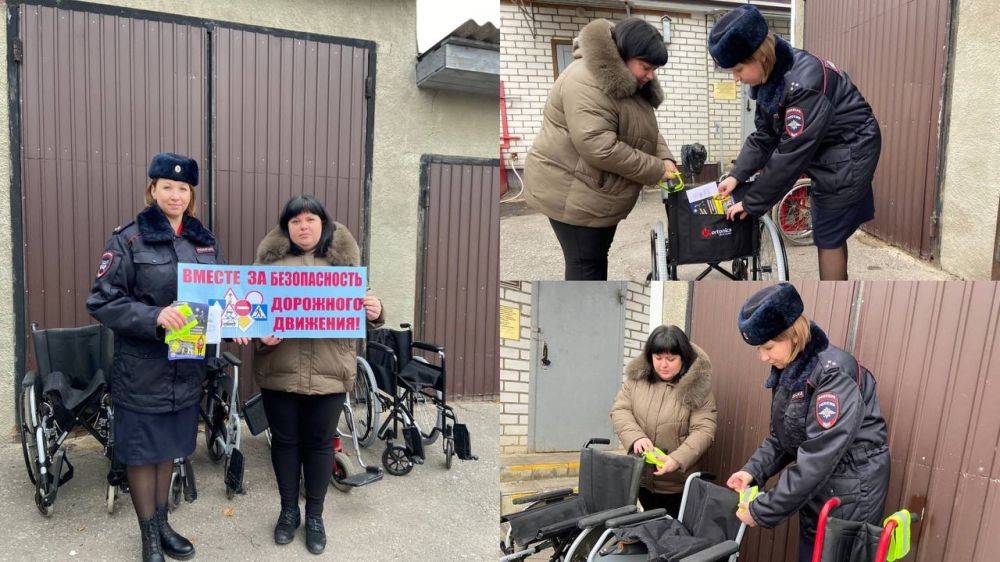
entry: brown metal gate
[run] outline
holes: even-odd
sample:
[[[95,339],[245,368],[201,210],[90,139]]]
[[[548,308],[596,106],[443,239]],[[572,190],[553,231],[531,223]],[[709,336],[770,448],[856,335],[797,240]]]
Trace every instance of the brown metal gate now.
[[[19,324],[30,356],[30,322],[37,322],[41,328],[76,326],[93,323],[84,306],[100,255],[113,228],[133,219],[142,205],[150,155],[167,150],[189,154],[204,164],[206,156],[207,72],[207,30],[180,23],[142,20],[33,5],[9,7],[10,30],[16,29],[12,92],[20,79],[19,103],[11,103],[15,130],[20,124],[20,153],[15,152],[15,178],[19,166],[23,246],[23,295],[27,321]],[[203,211],[207,209],[204,189],[195,189]]]
[[[227,262],[248,264],[254,262],[257,246],[267,232],[276,226],[283,205],[292,195],[312,194],[322,201],[331,217],[345,225],[362,246],[363,256],[367,257],[367,214],[371,161],[371,128],[375,59],[374,43],[347,39],[289,37],[240,28],[217,27],[212,32],[213,154],[213,223]],[[240,393],[245,399],[255,392],[250,350],[243,351],[244,366]]]
[[[416,292],[418,296],[416,330],[419,339],[444,346],[447,358],[448,396],[481,397],[499,394],[499,285],[499,160],[423,156],[421,169],[420,248]]]
[[[950,0],[810,0],[806,3],[803,39],[806,49],[846,70],[873,108],[883,133],[883,149],[875,179],[876,215],[865,229],[926,259],[936,259],[939,246],[936,209],[938,204],[944,85],[950,20]]]
[[[1000,345],[1000,283],[886,282],[796,283],[806,307],[806,314],[826,330],[833,344],[850,348],[878,379],[880,404],[888,423],[893,464],[886,510],[926,505],[927,520],[914,528],[915,562],[950,560],[992,560],[1000,544],[1000,536],[988,531],[1000,525],[1000,460],[995,453],[1000,431]],[[752,283],[695,282],[691,307],[692,340],[706,350],[712,360],[719,414],[716,442],[705,458],[705,468],[726,477],[742,466],[768,432],[770,393],[762,387],[768,369],[757,361],[755,349],[743,343],[735,327],[735,317],[744,299],[763,284]],[[773,530],[754,530],[744,539],[741,560],[771,562],[796,559],[798,521],[794,518]]]

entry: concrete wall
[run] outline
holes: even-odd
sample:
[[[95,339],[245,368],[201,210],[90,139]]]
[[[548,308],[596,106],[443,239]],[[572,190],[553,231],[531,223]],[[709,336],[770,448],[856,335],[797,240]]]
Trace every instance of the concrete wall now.
[[[965,278],[990,279],[1000,192],[1000,183],[995,180],[997,167],[1000,163],[1000,97],[996,88],[1000,80],[1000,70],[995,61],[995,48],[1000,42],[1000,15],[994,3],[987,0],[963,0],[958,3],[957,24],[948,111],[949,122],[945,138],[947,145],[945,150],[940,262],[944,269]]]
[[[663,293],[662,316],[660,324],[669,325],[675,325],[683,329],[688,332],[688,320],[687,316],[688,308],[688,304],[692,288],[691,282],[679,281],[670,281],[668,282],[663,282]]]
[[[419,159],[425,153],[496,158],[499,112],[497,98],[421,89],[415,86],[416,42],[416,9],[414,0],[223,0],[195,2],[176,0],[113,0],[100,3],[209,19],[375,41],[377,45],[376,89],[371,227],[370,277],[373,290],[385,301],[388,323],[413,322],[418,224]],[[0,333],[8,334],[5,344],[0,345],[0,388],[11,388],[14,380],[12,271],[9,190],[11,185],[7,103],[0,107],[0,252],[0,302],[9,303],[0,309]],[[12,400],[0,400],[0,427],[13,427]],[[6,54],[0,58],[0,86],[7,92]]]

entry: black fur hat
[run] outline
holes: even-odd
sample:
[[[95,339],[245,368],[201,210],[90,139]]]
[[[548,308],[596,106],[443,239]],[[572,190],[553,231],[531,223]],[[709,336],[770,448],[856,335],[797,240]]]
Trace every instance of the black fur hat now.
[[[800,296],[795,287],[788,283],[781,283],[763,288],[746,299],[739,313],[738,326],[743,339],[750,345],[760,345],[776,337],[793,324],[803,314],[804,306]]]
[[[751,5],[743,5],[722,16],[715,24],[710,32],[708,40],[709,52],[719,67],[726,69],[732,68],[752,56],[765,39],[768,33],[768,24],[759,10]]]
[[[164,178],[187,183],[192,186],[197,186],[198,182],[198,166],[196,161],[188,157],[166,152],[155,155],[152,159],[148,169],[148,175],[150,179]]]

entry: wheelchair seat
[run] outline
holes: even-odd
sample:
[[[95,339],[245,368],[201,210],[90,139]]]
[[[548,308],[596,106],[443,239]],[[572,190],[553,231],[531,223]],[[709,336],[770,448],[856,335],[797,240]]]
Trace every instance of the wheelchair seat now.
[[[439,386],[442,373],[440,369],[434,366],[417,359],[413,359],[406,363],[403,367],[399,374],[400,378],[413,388],[418,390],[422,388],[435,388]]]
[[[38,375],[43,395],[53,396],[63,408],[75,412],[90,401],[106,384],[106,379],[113,357],[113,333],[101,325],[90,325],[85,327],[38,330],[32,332]]]

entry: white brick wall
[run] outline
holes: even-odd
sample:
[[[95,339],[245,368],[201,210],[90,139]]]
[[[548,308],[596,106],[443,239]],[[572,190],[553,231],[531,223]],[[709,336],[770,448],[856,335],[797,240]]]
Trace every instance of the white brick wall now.
[[[623,369],[631,359],[640,355],[649,331],[650,315],[650,286],[633,282],[629,282],[627,286],[627,295],[626,299]]]
[[[679,160],[682,145],[699,142],[708,148],[710,163],[722,158],[725,166],[737,155],[742,143],[741,128],[741,105],[746,103],[740,90],[736,100],[714,100],[712,93],[715,82],[733,80],[730,73],[717,69],[707,52],[707,34],[715,20],[711,15],[670,13],[672,42],[668,47],[671,60],[657,73],[665,94],[665,100],[656,113],[660,130],[672,151]],[[515,4],[501,0],[501,74],[506,90],[509,133],[522,138],[511,142],[509,153],[518,168],[522,168],[527,151],[540,128],[543,109],[553,79],[551,39],[556,38],[573,39],[582,27],[594,19],[601,18],[617,21],[625,17],[624,11],[597,10],[573,7],[525,6],[534,13],[534,36],[529,22]],[[788,19],[768,19],[773,31],[788,37]],[[641,14],[644,18],[659,29],[661,14]],[[716,122],[720,125],[720,134],[716,134]]]

